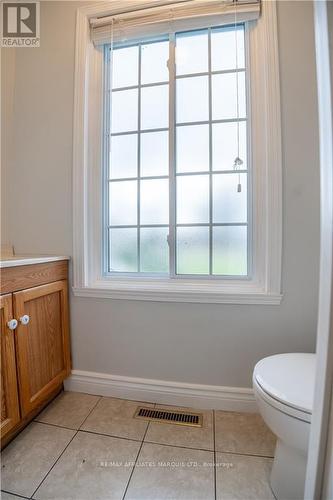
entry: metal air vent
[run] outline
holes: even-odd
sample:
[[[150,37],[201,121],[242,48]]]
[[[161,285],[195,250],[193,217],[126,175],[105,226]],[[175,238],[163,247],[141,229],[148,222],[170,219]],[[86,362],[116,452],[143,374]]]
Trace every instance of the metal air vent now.
[[[199,413],[191,413],[179,411],[173,411],[162,409],[155,409],[147,407],[143,407],[139,406],[135,413],[134,418],[142,419],[155,422],[164,423],[168,423],[187,426],[198,427],[202,427],[203,415]]]

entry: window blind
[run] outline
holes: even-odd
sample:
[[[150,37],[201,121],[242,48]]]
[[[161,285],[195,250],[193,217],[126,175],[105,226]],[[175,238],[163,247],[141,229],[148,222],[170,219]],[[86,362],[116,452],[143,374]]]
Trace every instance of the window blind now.
[[[96,46],[111,42],[111,37],[114,42],[125,42],[129,40],[141,39],[156,36],[162,33],[181,31],[229,24],[233,24],[236,18],[238,23],[257,19],[260,14],[260,0],[159,0],[143,2],[122,0],[121,2],[116,1],[108,14],[102,17],[90,19],[91,33],[92,40]]]

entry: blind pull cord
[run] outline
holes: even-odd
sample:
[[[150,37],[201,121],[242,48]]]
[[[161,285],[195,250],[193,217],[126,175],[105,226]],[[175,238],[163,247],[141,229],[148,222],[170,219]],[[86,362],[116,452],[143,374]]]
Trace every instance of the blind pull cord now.
[[[233,167],[234,171],[238,171],[238,177],[237,192],[242,193],[241,176],[239,171],[243,165],[243,161],[240,157],[240,124],[239,120],[240,116],[239,109],[239,79],[238,50],[237,15],[237,2],[235,2],[235,10],[234,25],[235,39],[236,61],[236,93],[237,115],[237,155],[234,161]]]

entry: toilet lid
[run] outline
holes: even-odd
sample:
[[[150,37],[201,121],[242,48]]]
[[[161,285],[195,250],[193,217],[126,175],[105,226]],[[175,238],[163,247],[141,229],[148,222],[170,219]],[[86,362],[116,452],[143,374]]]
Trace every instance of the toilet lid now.
[[[254,378],[266,393],[284,404],[292,407],[307,413],[312,413],[315,375],[315,354],[303,353],[288,353],[267,357],[258,362],[254,370]]]

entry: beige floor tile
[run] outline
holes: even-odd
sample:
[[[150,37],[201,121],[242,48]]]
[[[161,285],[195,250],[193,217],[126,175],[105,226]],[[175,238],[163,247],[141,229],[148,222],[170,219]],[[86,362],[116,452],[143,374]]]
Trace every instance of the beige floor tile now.
[[[120,500],[123,496],[140,446],[139,442],[82,432],[79,432],[75,437],[55,466],[35,494],[34,498],[42,500]]]
[[[201,428],[162,423],[157,423],[151,422],[148,429],[145,439],[145,441],[149,442],[200,449],[210,450],[214,450],[213,425],[213,411],[198,410],[198,412],[203,414],[203,427]],[[155,408],[162,408],[170,410],[187,411],[197,411],[190,408],[165,406],[158,406]]]
[[[265,458],[216,453],[216,480],[217,500],[273,500],[274,498],[269,485],[269,478],[273,460]]]
[[[276,439],[264,422],[260,415],[251,413],[239,413],[215,411],[215,428],[216,450],[220,452],[225,452],[257,455],[270,457],[274,456],[275,444]]]
[[[161,500],[168,499],[176,500],[180,499],[185,500],[210,500],[214,498],[214,470],[212,466],[214,453],[208,451],[194,450],[154,444],[144,443],[125,498],[127,500]]]
[[[4,490],[9,491],[16,494],[30,497],[53,465],[74,435],[74,431],[70,430],[33,422],[6,447],[2,453],[2,477],[1,485]]]
[[[142,440],[148,424],[147,422],[136,419],[133,418],[136,409],[140,403],[124,400],[112,398],[102,398],[83,425],[81,429],[93,432],[105,434],[118,437],[122,437],[131,439]],[[144,406],[154,406],[150,404]]]
[[[69,392],[62,392],[45,410],[36,417],[36,421],[57,425],[73,429],[78,429],[100,398],[99,396],[90,395],[81,393]]]

